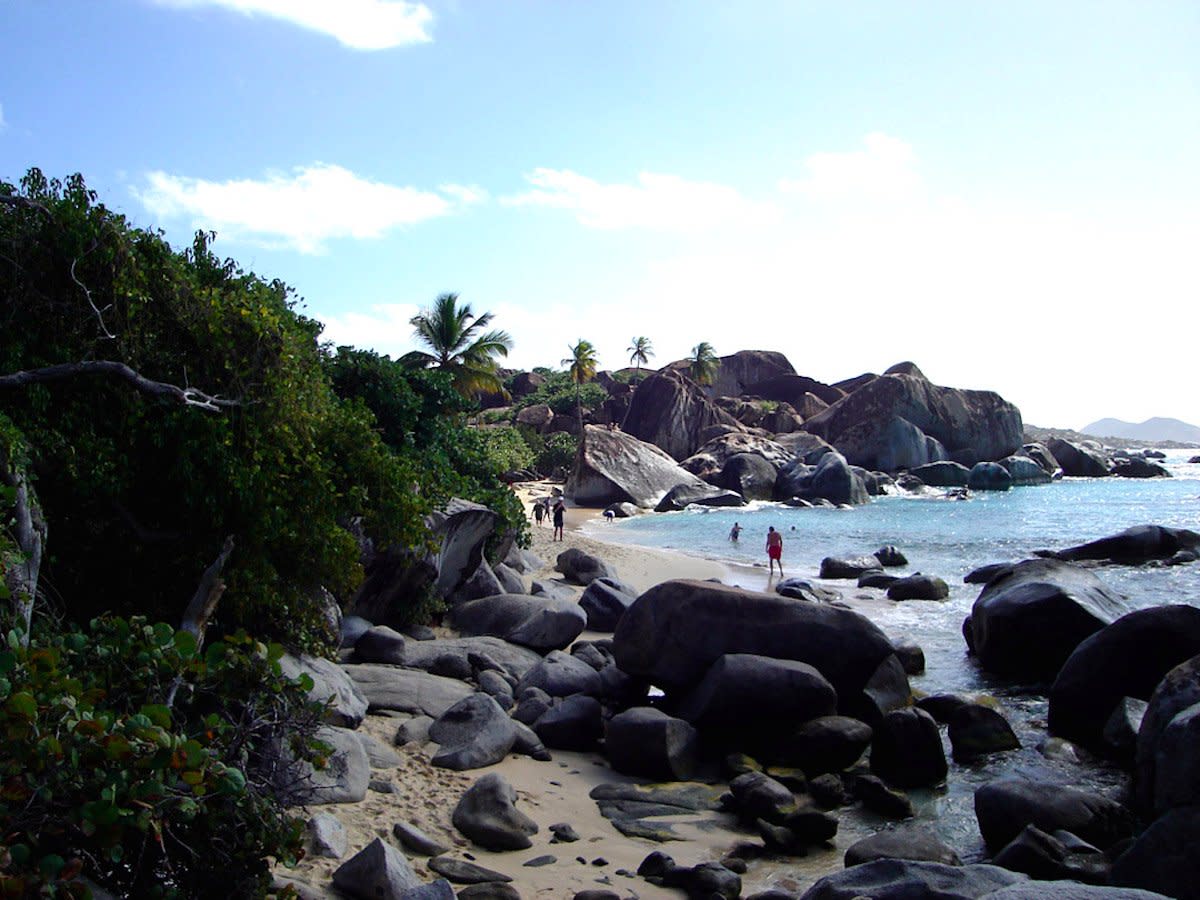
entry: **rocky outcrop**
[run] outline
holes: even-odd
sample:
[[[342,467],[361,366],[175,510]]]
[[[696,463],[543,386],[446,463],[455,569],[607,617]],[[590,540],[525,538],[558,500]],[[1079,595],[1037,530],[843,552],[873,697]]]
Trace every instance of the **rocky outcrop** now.
[[[836,505],[860,505],[869,502],[869,494],[864,480],[853,467],[849,466],[845,458],[839,452],[828,452],[823,454],[815,468],[798,461],[791,463],[780,472],[775,485],[777,499],[826,500]]]
[[[740,455],[754,455],[762,458],[776,470],[786,465],[797,457],[797,453],[778,440],[769,439],[760,435],[741,432],[731,432],[711,439],[680,464],[683,468],[697,476],[716,483],[719,475],[733,457]],[[803,440],[802,433],[786,436],[788,441]],[[812,437],[813,441],[820,440]]]
[[[751,386],[774,377],[794,374],[795,370],[784,354],[773,351],[745,350],[719,358],[719,367],[712,386],[712,392],[714,397],[738,397],[744,394],[762,395],[751,389]],[[662,371],[686,374],[689,364],[685,359],[671,364]]]
[[[706,483],[677,485],[669,491],[655,507],[655,512],[668,512],[681,510],[691,505],[723,507],[736,507],[745,505],[745,498],[739,493]]]
[[[914,468],[911,473],[926,484],[935,487],[965,487],[969,483],[971,470],[959,463],[946,460],[928,463]]]
[[[566,486],[566,495],[573,504],[586,507],[603,507],[612,503],[630,502],[641,508],[653,508],[674,486],[682,484],[703,484],[700,479],[683,468],[662,449],[622,431],[611,431],[598,426],[589,426]]]
[[[737,493],[747,500],[769,500],[774,499],[777,469],[762,456],[752,453],[741,453],[732,456],[728,459],[716,480],[718,486]]]
[[[710,437],[709,430],[718,425],[729,431],[742,431],[743,427],[736,419],[716,406],[695,383],[680,373],[667,369],[649,377],[639,385],[632,399],[622,430],[628,434],[659,447],[676,460],[682,460],[692,455]]]
[[[619,667],[628,674],[643,678],[674,695],[682,695],[701,680],[712,664],[727,654],[750,654],[809,663],[835,687],[841,710],[857,708],[863,690],[884,659],[893,656],[892,644],[876,626],[858,613],[831,606],[795,602],[780,596],[747,591],[711,582],[679,580],[665,582],[648,590],[626,611],[613,637],[613,653]]]
[[[1012,677],[1045,680],[1053,678],[1071,653],[1083,640],[1128,612],[1124,600],[1106,586],[1092,573],[1070,564],[1052,560],[1034,559],[1016,564],[987,583],[974,603],[969,620],[972,647],[986,670]]]
[[[892,374],[875,378],[805,423],[806,430],[824,437],[840,450],[852,464],[889,471],[934,462],[924,436],[936,440],[952,455],[972,457],[971,461],[1002,459],[1021,446],[1023,433],[1021,416],[1016,407],[993,392],[965,390],[936,386],[917,374]]]

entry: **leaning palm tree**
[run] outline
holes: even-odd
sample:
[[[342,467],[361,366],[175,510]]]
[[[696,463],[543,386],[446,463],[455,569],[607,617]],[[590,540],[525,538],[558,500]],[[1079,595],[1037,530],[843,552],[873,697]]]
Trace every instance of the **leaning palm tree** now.
[[[581,386],[592,379],[596,374],[598,363],[594,346],[588,341],[580,338],[575,345],[568,347],[571,355],[560,363],[569,367],[568,372],[576,387],[577,415],[580,426],[581,440],[584,433],[581,398]]]
[[[655,355],[653,349],[651,341],[646,337],[633,337],[630,347],[626,349],[630,352],[630,362],[635,364],[637,370],[636,374],[640,376],[640,370],[641,366],[647,364],[650,358]]]
[[[690,376],[698,385],[711,385],[715,379],[720,366],[720,363],[711,344],[707,342],[702,342],[692,348],[691,355],[688,359]]]
[[[469,304],[459,304],[457,293],[446,293],[438,296],[432,308],[424,310],[410,320],[416,338],[432,352],[412,351],[400,359],[404,364],[420,368],[433,367],[452,375],[455,390],[468,398],[484,391],[503,391],[503,386],[497,369],[496,358],[507,354],[513,345],[512,337],[500,329],[482,332],[494,317],[490,312],[475,316]]]

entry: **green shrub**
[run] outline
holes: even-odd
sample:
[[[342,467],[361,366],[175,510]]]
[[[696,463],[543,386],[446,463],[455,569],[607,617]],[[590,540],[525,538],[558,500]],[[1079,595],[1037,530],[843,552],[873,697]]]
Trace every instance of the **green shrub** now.
[[[80,875],[126,897],[228,897],[232,889],[263,892],[269,882],[268,858],[291,862],[301,851],[303,821],[286,813],[276,796],[283,779],[281,746],[295,757],[318,761],[329,749],[313,739],[324,709],[308,701],[311,678],[293,682],[280,675],[281,648],[236,633],[199,651],[193,634],[141,619],[100,618],[86,630],[35,634],[27,649],[11,631],[0,654],[0,892],[7,896],[43,894],[85,896]]]
[[[542,449],[536,458],[535,467],[542,474],[549,475],[559,467],[570,469],[573,464],[578,445],[577,437],[564,432],[558,432],[547,436],[544,440]]]
[[[568,387],[549,396],[545,401],[556,414],[574,415],[577,407],[577,395],[575,385]],[[600,385],[590,382],[580,386],[578,394],[579,403],[586,413],[599,407],[608,397],[607,391]]]
[[[515,429],[507,427],[478,428],[478,433],[482,440],[484,451],[491,466],[498,472],[526,469],[533,465],[534,457],[528,445]]]

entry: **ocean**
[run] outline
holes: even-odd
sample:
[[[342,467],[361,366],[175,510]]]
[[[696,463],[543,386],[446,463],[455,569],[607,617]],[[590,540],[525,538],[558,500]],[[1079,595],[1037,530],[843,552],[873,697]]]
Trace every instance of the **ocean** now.
[[[960,627],[980,589],[963,583],[963,576],[983,564],[1023,560],[1042,548],[1059,549],[1112,534],[1137,524],[1156,524],[1200,530],[1200,465],[1186,462],[1196,450],[1175,450],[1162,461],[1174,477],[1163,479],[1070,479],[998,493],[974,492],[968,500],[900,495],[881,497],[855,509],[798,509],[772,503],[757,503],[735,509],[691,509],[674,513],[644,515],[608,524],[597,521],[586,530],[591,536],[613,542],[667,549],[723,562],[729,566],[729,582],[760,591],[768,588],[764,539],[769,525],[783,533],[785,575],[816,580],[821,559],[827,556],[860,556],[893,544],[905,554],[910,564],[888,574],[924,573],[941,577],[951,588],[948,602],[889,602],[880,591],[856,588],[854,581],[817,582],[835,588],[892,637],[912,637],[925,651],[927,672],[911,679],[914,690],[927,694],[950,692],[985,694],[997,700],[1025,747],[969,766],[953,764],[947,790],[912,792],[921,817],[969,859],[983,854],[971,803],[974,789],[992,778],[1017,772],[1076,783],[1118,796],[1124,779],[1114,768],[1092,762],[1085,766],[1047,757],[1036,749],[1046,736],[1046,700],[1036,688],[999,680],[979,671],[966,653]],[[1200,607],[1200,563],[1173,567],[1104,567],[1096,570],[1097,577],[1127,597],[1131,609],[1180,602]],[[868,816],[856,822],[843,817],[843,831],[861,829],[864,835],[881,827]],[[744,529],[736,545],[727,538],[735,521]]]

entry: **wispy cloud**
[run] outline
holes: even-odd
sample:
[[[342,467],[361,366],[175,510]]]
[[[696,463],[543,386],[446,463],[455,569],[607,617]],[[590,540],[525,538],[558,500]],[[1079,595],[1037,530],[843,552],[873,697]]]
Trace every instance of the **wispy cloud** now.
[[[319,163],[294,169],[290,174],[272,173],[260,180],[248,179],[213,181],[156,171],[147,174],[144,186],[134,189],[135,197],[155,216],[166,221],[187,216],[194,227],[214,229],[224,237],[274,246],[286,246],[303,253],[322,253],[328,240],[340,238],[367,239],[380,237],[390,230],[447,215],[471,199],[456,191],[432,192],[365,179],[340,166]]]
[[[4,112],[2,103],[0,105],[0,131],[2,131],[7,127],[7,123],[4,117]]]
[[[217,6],[249,16],[262,15],[286,21],[333,37],[344,45],[357,50],[380,50],[432,41],[430,30],[434,15],[425,4],[395,0],[278,0],[152,0],[159,5],[171,7],[194,7]]]
[[[642,172],[634,184],[604,183],[569,170],[538,168],[525,177],[534,189],[522,194],[503,198],[502,203],[512,206],[537,206],[571,211],[583,226],[607,230],[633,228],[678,232],[696,232],[729,225],[750,225],[774,217],[774,211],[769,205],[752,202],[733,187],[710,182],[690,181],[675,175]]]

